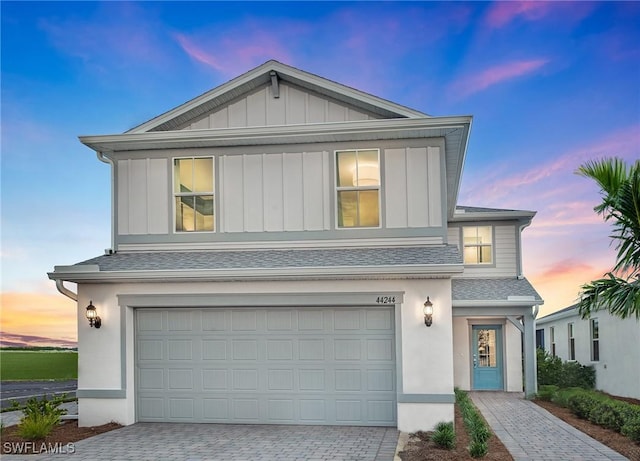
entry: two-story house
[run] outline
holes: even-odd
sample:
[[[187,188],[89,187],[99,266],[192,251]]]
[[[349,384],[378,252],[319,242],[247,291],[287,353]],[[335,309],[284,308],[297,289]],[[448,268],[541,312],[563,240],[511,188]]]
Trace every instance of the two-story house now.
[[[535,392],[534,310],[543,301],[522,274],[520,234],[534,216],[533,212],[455,206],[472,122],[471,116],[433,117],[272,60],[123,134],[80,137],[112,171],[112,244],[104,255],[70,266],[57,266],[50,275],[60,291],[78,302],[79,425],[95,425],[114,420],[124,424],[145,421],[396,426],[405,432],[432,428],[438,421],[453,420],[454,388]],[[77,294],[63,282],[77,283]]]

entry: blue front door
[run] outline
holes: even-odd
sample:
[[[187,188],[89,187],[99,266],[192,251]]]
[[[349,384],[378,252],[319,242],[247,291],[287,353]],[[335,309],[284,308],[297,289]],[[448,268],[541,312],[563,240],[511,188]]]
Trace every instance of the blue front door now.
[[[471,352],[473,361],[473,390],[503,390],[503,374],[502,339],[502,326],[498,325],[474,325],[472,328],[473,333],[472,348]]]

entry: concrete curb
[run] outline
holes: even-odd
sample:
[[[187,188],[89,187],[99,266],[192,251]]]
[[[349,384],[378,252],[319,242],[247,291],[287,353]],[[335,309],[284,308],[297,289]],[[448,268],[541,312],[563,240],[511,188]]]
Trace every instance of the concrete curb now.
[[[401,459],[399,455],[399,453],[403,451],[407,443],[409,438],[409,434],[404,432],[400,432],[397,443],[396,450],[394,457],[394,461],[401,461]]]

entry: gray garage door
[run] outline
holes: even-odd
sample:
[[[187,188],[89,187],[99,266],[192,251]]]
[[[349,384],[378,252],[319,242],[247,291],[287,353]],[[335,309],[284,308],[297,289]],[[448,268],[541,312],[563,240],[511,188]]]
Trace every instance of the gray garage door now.
[[[136,390],[137,417],[139,421],[202,422],[275,424],[396,425],[396,390],[394,324],[393,308],[269,308],[177,309],[140,309],[136,311]]]

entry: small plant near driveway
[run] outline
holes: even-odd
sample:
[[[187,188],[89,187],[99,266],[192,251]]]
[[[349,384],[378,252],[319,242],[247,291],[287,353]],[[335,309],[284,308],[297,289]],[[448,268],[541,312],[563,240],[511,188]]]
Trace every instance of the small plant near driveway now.
[[[455,444],[456,436],[453,422],[441,422],[437,424],[437,425],[433,434],[431,438],[434,443],[440,447],[446,449],[450,450],[454,448]]]
[[[67,413],[66,409],[59,407],[64,402],[66,395],[55,397],[48,399],[46,395],[39,399],[36,397],[29,399],[22,410],[24,415],[21,419],[18,428],[18,434],[28,440],[37,440],[45,438],[60,422],[61,416]]]

